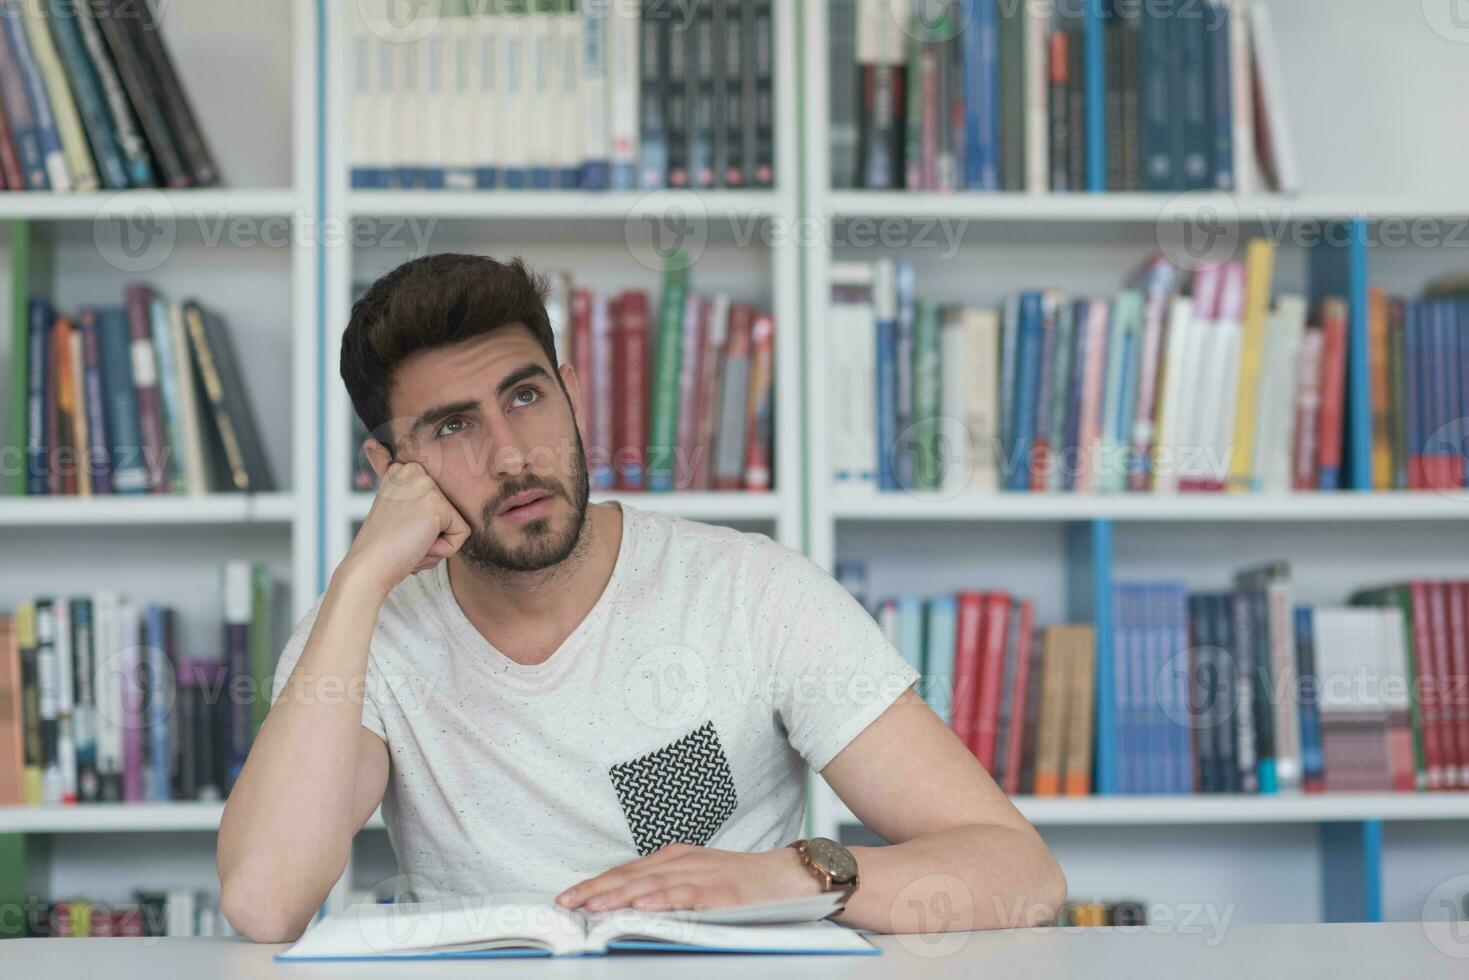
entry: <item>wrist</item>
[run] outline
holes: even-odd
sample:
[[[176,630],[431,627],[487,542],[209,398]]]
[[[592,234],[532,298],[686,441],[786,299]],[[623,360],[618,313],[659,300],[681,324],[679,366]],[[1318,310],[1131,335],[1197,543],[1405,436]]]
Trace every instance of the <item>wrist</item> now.
[[[822,884],[816,875],[806,864],[795,847],[785,846],[777,848],[770,853],[780,881],[782,894],[792,897],[814,896],[822,892]]]
[[[391,586],[386,587],[353,557],[350,553],[335,569],[328,586],[328,591],[336,593],[356,606],[366,605],[373,609],[379,608],[385,601],[387,596],[392,590]]]

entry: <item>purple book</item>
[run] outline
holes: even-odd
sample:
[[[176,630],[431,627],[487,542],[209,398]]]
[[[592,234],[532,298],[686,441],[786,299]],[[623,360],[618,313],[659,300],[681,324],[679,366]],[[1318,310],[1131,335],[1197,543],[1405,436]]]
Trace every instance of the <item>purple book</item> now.
[[[88,431],[93,434],[89,440],[90,468],[93,494],[112,494],[111,467],[111,444],[105,424],[105,405],[100,357],[100,351],[95,311],[86,310],[77,319],[82,334],[85,396]]]

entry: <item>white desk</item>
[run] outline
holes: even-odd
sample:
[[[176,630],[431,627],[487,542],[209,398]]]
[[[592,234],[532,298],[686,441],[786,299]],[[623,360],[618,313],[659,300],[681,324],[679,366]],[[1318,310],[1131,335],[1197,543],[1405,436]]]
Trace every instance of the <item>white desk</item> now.
[[[764,980],[787,977],[854,980],[881,977],[980,980],[1015,977],[1235,978],[1320,977],[1336,980],[1398,977],[1420,979],[1469,977],[1469,923],[1235,926],[1225,929],[1222,938],[1206,927],[1196,932],[1073,928],[920,936],[874,936],[882,956],[714,955],[655,954],[553,959],[488,959],[447,961],[274,963],[271,957],[286,946],[253,944],[237,939],[27,939],[0,942],[0,978],[74,977],[101,980],[157,980],[175,977],[232,980],[279,977],[337,980],[344,978],[539,976],[562,978],[701,978],[744,980],[756,973]]]

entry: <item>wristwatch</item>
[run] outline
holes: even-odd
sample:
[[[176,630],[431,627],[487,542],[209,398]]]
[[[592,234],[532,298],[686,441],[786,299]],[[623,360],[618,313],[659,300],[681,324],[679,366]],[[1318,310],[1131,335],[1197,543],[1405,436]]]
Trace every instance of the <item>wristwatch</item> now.
[[[838,842],[822,837],[792,841],[788,846],[796,849],[804,865],[821,883],[823,892],[843,891],[842,900],[843,908],[859,886],[859,877],[857,863],[851,852]]]

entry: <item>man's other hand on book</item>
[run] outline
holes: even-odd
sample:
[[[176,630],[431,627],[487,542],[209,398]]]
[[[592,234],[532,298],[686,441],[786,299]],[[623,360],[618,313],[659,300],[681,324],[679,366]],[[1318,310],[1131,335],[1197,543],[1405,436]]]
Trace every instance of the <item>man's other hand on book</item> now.
[[[818,881],[803,865],[796,849],[785,847],[766,852],[746,853],[673,842],[646,856],[581,881],[556,897],[563,907],[597,912],[628,907],[653,911],[710,909],[815,895],[821,890]]]

